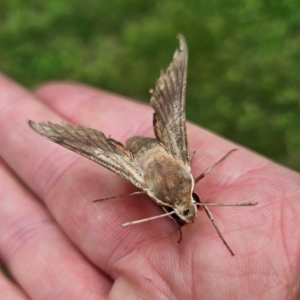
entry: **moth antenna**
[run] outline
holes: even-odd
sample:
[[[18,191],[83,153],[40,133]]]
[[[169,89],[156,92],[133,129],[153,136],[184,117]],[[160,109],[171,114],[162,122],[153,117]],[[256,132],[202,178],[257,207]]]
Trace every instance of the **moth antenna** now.
[[[214,164],[208,168],[207,168],[205,172],[201,174],[197,177],[195,179],[195,183],[197,183],[203,178],[216,166],[221,162],[227,158],[232,152],[237,151],[237,149],[233,149],[231,150],[230,150],[227,154]]]
[[[258,204],[258,202],[248,202],[232,203],[203,203],[199,202],[201,203],[196,203],[197,206],[254,206]]]
[[[93,200],[94,203],[100,201],[109,200],[119,198],[132,196],[141,194],[145,194],[147,192],[142,191],[138,191],[136,192],[135,192],[128,194],[119,195],[105,198],[97,199],[98,200]]]
[[[146,222],[161,218],[168,216],[169,216],[175,213],[175,211],[171,211],[173,212],[170,212],[160,215],[152,217],[151,217],[144,219],[133,221],[122,224],[121,226],[124,227],[130,226]]]
[[[204,205],[204,209],[205,209],[207,215],[211,221],[217,232],[219,236],[231,254],[233,257],[234,255],[234,253],[229,246],[223,237],[218,227],[215,222],[214,218],[212,214],[206,205]]]

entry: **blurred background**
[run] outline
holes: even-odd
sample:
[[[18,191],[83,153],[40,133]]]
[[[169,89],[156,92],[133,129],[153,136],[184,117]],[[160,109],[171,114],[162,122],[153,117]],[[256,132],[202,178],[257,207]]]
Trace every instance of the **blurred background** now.
[[[182,33],[186,38],[189,48],[189,67],[187,93],[187,118],[197,124],[254,150],[292,169],[300,171],[300,2],[296,0],[277,1],[257,0],[214,0],[210,1],[198,0],[181,1],[177,0],[152,1],[120,0],[109,1],[105,0],[52,0],[48,1],[30,0],[0,0],[0,70],[30,89],[46,81],[53,80],[66,80],[84,83],[143,101],[149,102],[149,90],[159,76],[159,70],[167,67],[178,44],[177,34]]]

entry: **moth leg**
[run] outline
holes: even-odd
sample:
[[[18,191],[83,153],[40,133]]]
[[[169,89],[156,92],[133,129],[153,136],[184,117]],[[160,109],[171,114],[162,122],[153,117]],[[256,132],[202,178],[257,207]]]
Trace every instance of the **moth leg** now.
[[[180,243],[182,239],[182,232],[180,224],[173,218],[172,219],[177,227],[179,232],[179,240],[178,238],[177,243]]]
[[[170,216],[173,221],[178,229],[179,231],[179,238],[177,242],[180,243],[182,239],[182,232],[180,223],[176,220],[176,217],[179,218],[175,215],[171,216]],[[167,207],[162,207],[165,212],[168,213],[172,212],[172,211],[169,207],[165,206]]]
[[[211,221],[217,232],[219,236],[231,254],[233,257],[234,255],[234,253],[233,252],[223,237],[220,231],[215,222],[214,218],[212,214],[206,205],[204,205],[204,208],[207,215]]]
[[[205,172],[201,174],[197,177],[195,179],[195,183],[197,183],[203,178],[217,165],[228,157],[232,152],[237,151],[237,149],[233,149],[231,150],[223,157],[218,161],[208,168],[207,168]]]

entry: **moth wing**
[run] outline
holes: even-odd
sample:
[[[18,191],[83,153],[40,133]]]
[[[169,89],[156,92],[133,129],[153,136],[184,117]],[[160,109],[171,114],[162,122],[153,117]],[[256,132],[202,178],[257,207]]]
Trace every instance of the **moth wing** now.
[[[161,75],[156,84],[154,89],[150,90],[151,96],[151,101],[150,103],[155,112],[154,114],[153,121],[154,131],[157,139],[164,145],[167,150],[174,158],[182,160],[187,167],[190,168],[187,137],[186,133],[185,100],[188,55],[186,42],[183,36],[179,35],[180,48],[174,54],[173,60],[166,71],[162,71]]]
[[[143,177],[143,172],[135,160],[131,152],[127,150],[121,143],[111,138],[107,138],[103,133],[93,129],[80,126],[76,127],[69,125],[60,125],[49,122],[45,123],[36,123],[32,121],[28,121],[31,128],[41,135],[54,142],[79,154],[103,166],[129,181],[137,187],[145,191],[145,185]]]

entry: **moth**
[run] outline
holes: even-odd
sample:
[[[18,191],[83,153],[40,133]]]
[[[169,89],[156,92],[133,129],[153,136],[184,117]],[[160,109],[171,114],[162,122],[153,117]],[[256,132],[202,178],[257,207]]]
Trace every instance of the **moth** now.
[[[145,193],[157,204],[163,208],[165,214],[123,224],[122,226],[128,226],[168,216],[173,219],[179,230],[180,235],[179,242],[182,236],[181,225],[194,222],[197,217],[198,206],[202,205],[213,224],[218,234],[232,255],[234,255],[232,251],[221,234],[208,207],[210,205],[254,205],[258,203],[208,204],[201,203],[199,198],[194,191],[195,184],[203,178],[218,164],[236,149],[231,150],[221,159],[196,178],[192,176],[190,162],[191,158],[189,154],[186,128],[185,105],[185,98],[187,75],[188,52],[184,37],[179,35],[179,49],[175,51],[173,60],[165,72],[162,71],[154,89],[150,90],[151,96],[150,106],[154,109],[153,122],[154,133],[156,138],[151,138],[135,136],[128,139],[125,146],[112,138],[105,136],[102,132],[81,126],[61,125],[48,122],[37,123],[29,121],[30,128],[46,138],[85,157],[107,168],[130,182],[140,190],[131,194],[116,196],[98,200],[103,200]]]

